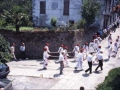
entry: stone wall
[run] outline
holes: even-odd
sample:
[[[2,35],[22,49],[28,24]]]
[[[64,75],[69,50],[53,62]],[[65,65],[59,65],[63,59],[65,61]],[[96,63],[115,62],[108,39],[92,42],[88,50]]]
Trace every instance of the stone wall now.
[[[87,40],[88,42],[92,39],[92,35],[93,35],[95,31],[93,30],[88,31],[90,32],[85,33],[85,32],[81,30],[71,31],[60,31],[54,32],[56,31],[51,31],[47,32],[47,31],[42,32],[38,31],[30,32],[21,32],[17,33],[9,30],[10,31],[4,30],[0,30],[0,34],[2,34],[5,39],[11,44],[14,42],[16,44],[15,49],[16,47],[15,53],[17,58],[19,58],[20,54],[20,50],[19,49],[23,41],[25,43],[26,47],[26,57],[31,59],[35,59],[42,58],[43,52],[43,48],[45,45],[45,43],[50,43],[50,47],[49,47],[51,52],[57,52],[59,47],[61,43],[68,46],[69,48],[68,50],[69,52],[73,50],[73,48],[76,43],[80,43],[80,44],[82,48],[82,46]]]

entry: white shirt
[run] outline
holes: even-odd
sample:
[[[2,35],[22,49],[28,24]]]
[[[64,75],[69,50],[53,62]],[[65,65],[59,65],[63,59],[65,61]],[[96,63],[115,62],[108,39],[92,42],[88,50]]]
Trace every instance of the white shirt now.
[[[44,51],[43,56],[43,60],[47,60],[49,57],[50,56],[47,51]]]
[[[90,54],[87,56],[87,59],[90,63],[92,60],[92,55]]]
[[[78,52],[79,52],[79,46],[75,46],[73,50],[73,51]]]
[[[107,30],[105,29],[102,31],[105,33],[107,33]]]
[[[109,44],[109,46],[108,50],[111,51],[112,49],[112,44]]]
[[[97,42],[99,42],[97,38],[95,40],[94,38],[94,43],[97,44],[99,43]]]
[[[59,56],[59,61],[64,61],[64,57],[61,53]]]
[[[90,42],[89,45],[89,47],[94,47],[94,42]]]
[[[59,47],[59,51],[58,49],[59,54],[61,54],[63,50],[63,47]]]
[[[25,51],[25,46],[20,46],[20,51]]]
[[[103,55],[100,53],[98,54],[97,55],[98,60],[103,60]]]
[[[88,45],[85,45],[83,46],[84,50],[88,51]]]
[[[13,46],[11,46],[11,52],[14,53],[15,51],[15,47]]]
[[[119,46],[118,42],[115,42],[114,45],[114,47],[118,48]]]

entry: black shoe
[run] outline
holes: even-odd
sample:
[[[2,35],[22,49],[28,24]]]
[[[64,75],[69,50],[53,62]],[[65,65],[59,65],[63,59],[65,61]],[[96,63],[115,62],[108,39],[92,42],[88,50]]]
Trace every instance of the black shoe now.
[[[46,70],[48,68],[44,67],[43,69]]]
[[[91,74],[92,74],[92,72],[88,73]]]
[[[63,73],[60,73],[61,76]]]
[[[75,67],[75,70],[77,70],[77,67]]]

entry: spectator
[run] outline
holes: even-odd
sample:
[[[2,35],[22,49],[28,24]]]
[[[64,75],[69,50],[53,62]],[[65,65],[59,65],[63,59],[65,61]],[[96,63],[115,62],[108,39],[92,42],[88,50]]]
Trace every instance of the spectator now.
[[[23,42],[21,47],[20,45],[20,59],[26,59],[25,48],[25,44]]]
[[[14,53],[15,51],[15,44],[13,43],[11,47],[11,53],[14,59],[15,61],[16,59],[16,57]]]

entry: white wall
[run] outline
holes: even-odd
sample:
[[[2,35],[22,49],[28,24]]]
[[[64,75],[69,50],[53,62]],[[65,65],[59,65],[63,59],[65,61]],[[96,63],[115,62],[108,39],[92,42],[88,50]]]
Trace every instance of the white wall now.
[[[40,26],[41,22],[41,21],[40,17],[44,17],[45,16],[44,24],[45,23],[48,25],[50,25],[50,21],[53,16],[55,16],[58,20],[59,21],[61,22],[62,21],[66,22],[68,20],[75,20],[75,22],[76,22],[81,19],[80,13],[79,15],[78,12],[79,14],[81,7],[80,9],[81,4],[81,0],[70,0],[69,14],[68,16],[64,16],[63,13],[64,4],[64,0],[33,0],[34,3],[35,1],[35,5],[32,7],[34,7],[33,10],[33,16],[36,18],[33,18],[34,22],[36,25],[36,26]],[[40,15],[40,1],[46,1],[46,15]],[[55,6],[51,4],[55,3]],[[56,4],[58,4],[58,8],[57,6]],[[56,5],[56,9],[55,7]],[[42,22],[43,24],[43,21]]]

